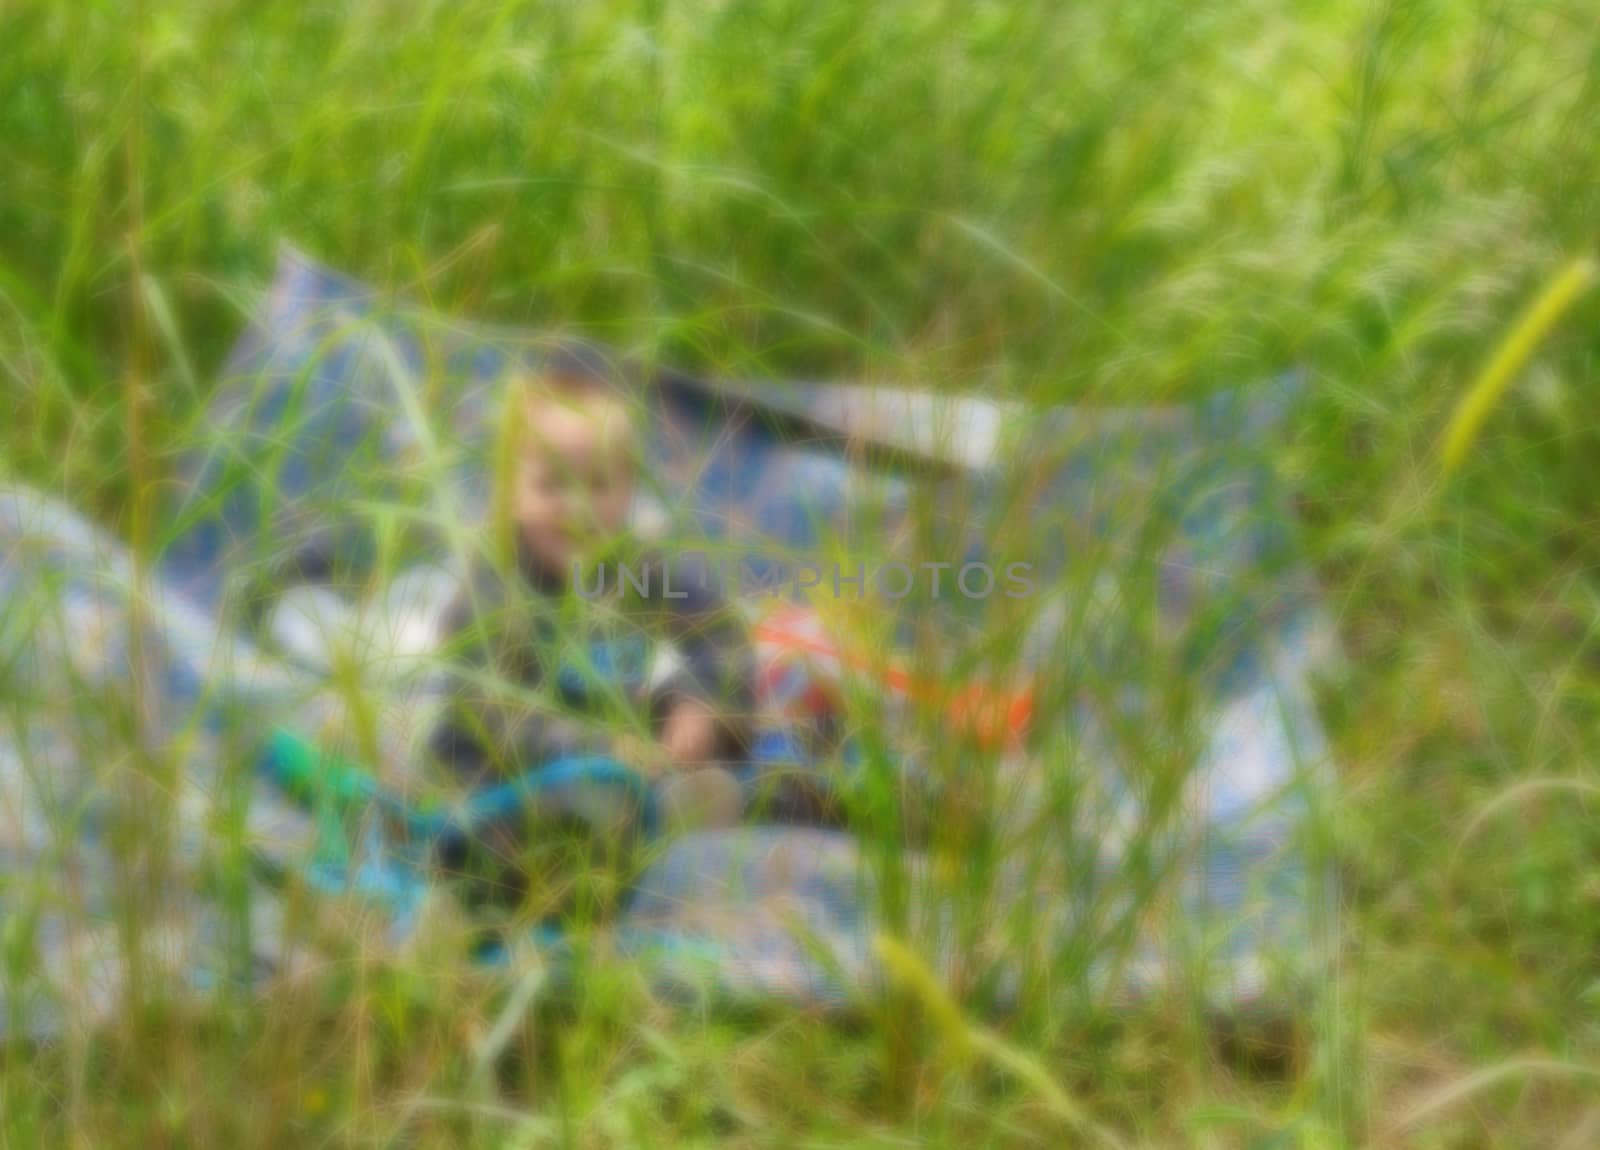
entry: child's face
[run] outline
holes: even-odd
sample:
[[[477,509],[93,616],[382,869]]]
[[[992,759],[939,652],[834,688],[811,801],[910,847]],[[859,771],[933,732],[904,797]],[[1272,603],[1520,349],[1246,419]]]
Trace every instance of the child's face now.
[[[586,396],[571,400],[526,400],[522,441],[515,463],[512,508],[523,543],[540,567],[554,576],[569,577],[574,560],[581,562],[599,544],[620,532],[632,497],[633,474],[625,414],[620,401],[604,396]]]

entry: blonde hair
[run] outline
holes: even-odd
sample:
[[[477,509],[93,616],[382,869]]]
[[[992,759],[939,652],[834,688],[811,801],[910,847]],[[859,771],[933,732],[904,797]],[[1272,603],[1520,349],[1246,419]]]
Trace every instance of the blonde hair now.
[[[608,362],[586,347],[580,352],[562,348],[532,366],[517,362],[503,375],[498,402],[488,513],[495,561],[512,566],[516,556],[516,530],[514,520],[514,492],[517,462],[529,445],[529,412],[535,405],[552,403],[575,407],[613,403],[623,415],[622,425],[616,429],[618,448],[632,467],[637,464],[638,444],[630,406],[614,381]]]

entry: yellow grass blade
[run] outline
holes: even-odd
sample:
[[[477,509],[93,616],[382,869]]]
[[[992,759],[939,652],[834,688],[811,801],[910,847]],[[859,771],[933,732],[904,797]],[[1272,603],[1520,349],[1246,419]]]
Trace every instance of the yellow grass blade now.
[[[1597,272],[1595,261],[1588,257],[1581,257],[1569,263],[1525,312],[1498,348],[1488,364],[1458,405],[1442,440],[1441,467],[1446,478],[1456,470],[1472,447],[1487,416],[1558,321],[1595,280]]]
[[[928,965],[901,941],[883,933],[874,938],[874,950],[891,978],[915,995],[939,1028],[947,1042],[946,1050],[959,1062],[975,1057],[1005,1072],[1023,1084],[1054,1116],[1092,1136],[1096,1142],[1115,1148],[1124,1146],[1111,1131],[1091,1120],[1037,1058],[1005,1041],[1001,1036],[964,1017],[959,1006]]]
[[[972,1046],[969,1026],[953,998],[926,964],[902,942],[886,934],[878,934],[874,940],[874,950],[892,980],[913,993],[942,1032],[951,1052],[959,1059],[968,1056]]]

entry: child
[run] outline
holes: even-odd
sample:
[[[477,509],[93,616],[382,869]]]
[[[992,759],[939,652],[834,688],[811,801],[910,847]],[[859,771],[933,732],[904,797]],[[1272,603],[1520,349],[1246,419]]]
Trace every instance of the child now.
[[[593,754],[621,760],[650,778],[668,825],[680,828],[731,825],[741,814],[741,788],[727,766],[747,754],[754,673],[754,653],[744,629],[702,566],[642,552],[624,530],[635,479],[637,448],[625,401],[613,387],[607,362],[586,348],[568,348],[546,358],[537,373],[516,373],[507,389],[491,516],[497,562],[480,562],[444,620],[449,654],[459,670],[457,694],[431,742],[433,754],[470,787],[492,785],[563,758]],[[675,664],[666,674],[651,675],[662,647]]]

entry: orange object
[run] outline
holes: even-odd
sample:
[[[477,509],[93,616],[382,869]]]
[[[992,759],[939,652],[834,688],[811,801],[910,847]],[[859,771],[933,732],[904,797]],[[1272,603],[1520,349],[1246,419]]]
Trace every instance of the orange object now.
[[[756,641],[783,651],[799,651],[870,676],[895,693],[917,703],[943,707],[959,732],[972,736],[985,748],[1018,742],[1031,722],[1034,702],[1032,690],[1006,692],[978,682],[950,686],[914,675],[894,663],[845,649],[823,632],[819,616],[811,609],[797,608],[773,614],[752,628]]]

